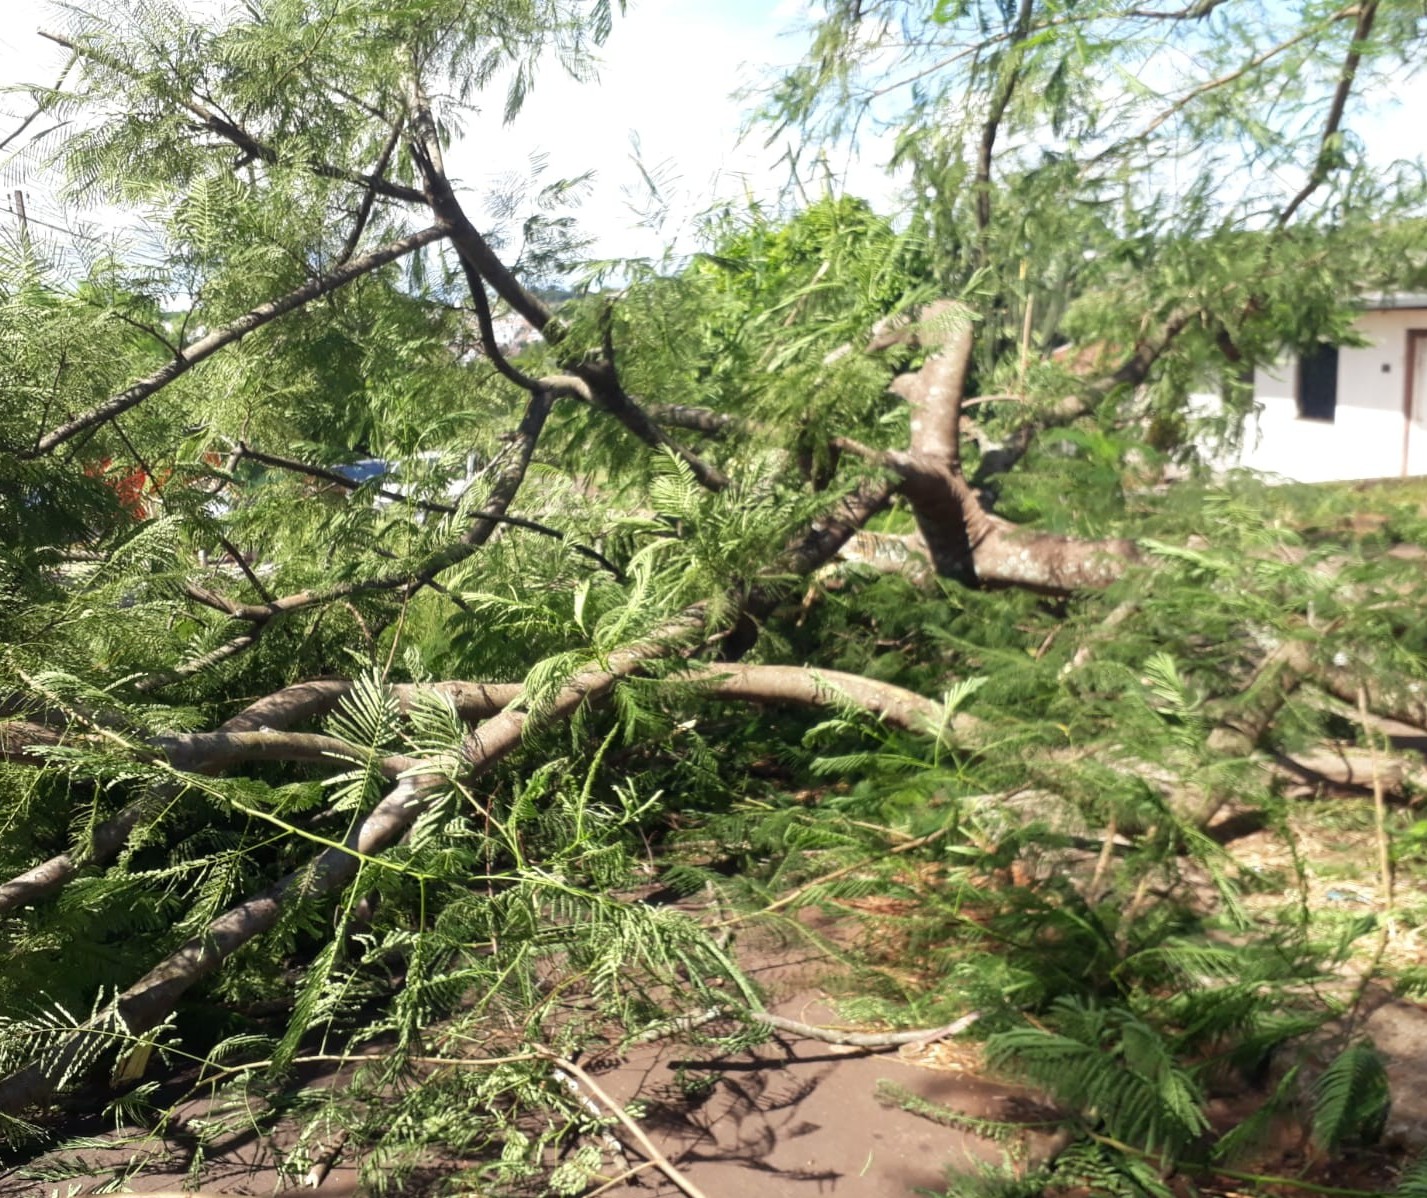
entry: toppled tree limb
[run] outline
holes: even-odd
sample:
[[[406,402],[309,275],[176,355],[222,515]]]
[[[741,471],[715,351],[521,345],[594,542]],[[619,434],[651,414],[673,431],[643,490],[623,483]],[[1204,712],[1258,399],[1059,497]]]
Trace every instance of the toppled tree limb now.
[[[803,667],[728,663],[714,667],[698,668],[673,680],[687,679],[699,687],[702,694],[721,699],[741,699],[760,703],[826,707],[848,706],[863,710],[903,730],[937,735],[943,714],[941,705],[898,686],[839,671],[807,669]]]
[[[265,727],[283,729],[327,713],[351,691],[353,683],[347,680],[324,679],[296,684],[257,700],[222,724],[218,731],[229,732],[255,731]],[[472,722],[492,716],[512,703],[524,692],[520,683],[452,682],[393,684],[388,688],[402,710],[407,710],[418,694],[432,694],[447,698],[462,719]]]
[[[1225,758],[1248,758],[1255,752],[1284,704],[1299,684],[1311,665],[1311,652],[1307,641],[1289,639],[1268,653],[1236,697],[1224,705],[1206,741],[1209,750]],[[1200,793],[1184,804],[1182,814],[1197,827],[1205,828],[1232,797],[1221,788]]]
[[[234,952],[276,924],[287,902],[335,894],[355,878],[362,863],[381,852],[409,828],[447,786],[452,775],[467,781],[485,772],[520,746],[527,722],[527,713],[507,709],[468,736],[459,762],[430,761],[416,764],[340,845],[329,847],[261,893],[236,905],[118,996],[116,1000],[40,1058],[0,1081],[0,1112],[12,1113],[48,1099],[65,1080],[97,1036],[106,1045],[116,1033],[138,1038],[158,1026],[190,988],[216,971]],[[644,662],[670,653],[696,633],[702,622],[697,612],[667,624],[660,635],[636,646],[610,654],[604,666],[585,669],[570,679],[542,715],[542,722],[566,719],[584,702],[605,694],[619,678],[637,670]]]
[[[327,762],[335,760],[350,763],[372,757],[369,751],[335,737],[315,734],[267,730],[249,732],[217,732],[155,737],[150,739],[147,746],[176,769],[195,772],[218,771],[239,763],[253,761]],[[381,773],[394,778],[415,763],[409,759],[394,757],[377,763]]]
[[[1054,594],[1107,586],[1141,555],[1132,541],[1112,538],[1093,541],[1021,529],[987,512],[963,472],[960,450],[961,412],[973,338],[970,310],[952,301],[939,301],[926,307],[917,323],[873,339],[878,347],[906,340],[931,351],[919,370],[898,376],[889,389],[906,400],[912,410],[910,449],[879,454],[880,463],[894,471],[917,519],[918,530],[938,574],[972,584],[1013,585]]]
[[[1406,678],[1372,671],[1370,662],[1361,671],[1365,676],[1360,684],[1357,671],[1335,666],[1314,667],[1311,679],[1332,696],[1345,702],[1355,702],[1357,686],[1362,685],[1366,692],[1368,709],[1372,715],[1405,724],[1427,733],[1427,684]]]
[[[102,863],[118,855],[148,806],[140,800],[127,805],[114,816],[98,825],[91,834],[86,855],[82,858],[71,852],[62,853],[0,884],[0,914],[43,899],[61,890],[86,862]]]
[[[941,705],[903,687],[840,671],[795,666],[724,663],[716,666],[692,666],[665,681],[692,684],[700,696],[774,704],[826,707],[852,706],[907,731],[936,734],[940,727]],[[218,731],[228,733],[285,728],[330,711],[352,688],[353,682],[332,679],[300,683],[260,699],[224,723]],[[490,717],[516,701],[524,693],[521,683],[434,682],[393,684],[388,688],[403,711],[422,693],[447,698],[459,716],[468,723]]]
[[[572,372],[589,388],[590,402],[608,413],[646,445],[672,453],[687,465],[697,481],[710,491],[723,491],[731,484],[727,475],[669,436],[641,405],[625,391],[611,362],[599,362],[575,365]]]
[[[1410,790],[1420,794],[1427,793],[1427,769],[1403,759],[1381,759],[1375,751],[1337,744],[1294,753],[1276,755],[1274,769],[1281,777],[1313,786],[1343,787],[1358,791],[1377,790],[1399,794]]]
[[[203,774],[215,773],[242,762],[277,761],[354,764],[371,758],[370,751],[334,737],[263,730],[233,732],[220,730],[215,732],[152,738],[138,748],[182,771]],[[83,851],[65,851],[0,884],[0,914],[40,901],[60,891],[83,868],[104,866],[121,851],[142,818],[159,804],[159,796],[151,795],[131,802],[93,828]],[[392,754],[375,761],[376,771],[392,779],[417,763],[410,758]],[[42,753],[34,758],[32,764],[46,764]]]
[[[1041,432],[1070,425],[1093,412],[1102,401],[1124,388],[1135,388],[1144,383],[1155,365],[1193,321],[1195,313],[1188,310],[1177,310],[1169,315],[1155,332],[1140,338],[1118,367],[1106,374],[1087,378],[1083,394],[1067,396],[1018,424],[1001,444],[983,452],[972,482],[982,486],[998,475],[1006,473],[1025,457]],[[1091,373],[1085,369],[1072,367],[1077,374]]]
[[[353,688],[351,681],[331,679],[300,683],[256,701],[211,732],[149,738],[142,747],[164,757],[174,768],[194,772],[216,772],[244,761],[358,762],[369,756],[368,751],[334,737],[288,731],[293,725],[328,714]],[[904,688],[844,672],[789,666],[729,664],[712,667],[692,667],[668,680],[695,687],[700,697],[773,704],[860,709],[906,731],[933,736],[941,734],[942,706]],[[83,865],[100,866],[118,854],[149,804],[139,799],[96,827],[82,859],[66,851],[0,885],[0,913],[46,898],[61,889]],[[523,685],[450,682],[392,685],[389,689],[403,711],[422,694],[446,698],[462,720],[473,724],[507,710],[524,695]],[[377,763],[380,771],[391,778],[420,765],[413,759],[390,755]],[[976,720],[959,712],[950,726],[963,735],[973,730]],[[59,739],[53,730],[35,724],[36,733],[46,733],[46,745]],[[26,757],[17,752],[16,759],[44,765],[43,752]]]
[[[896,377],[889,389],[906,400],[912,410],[910,451],[887,454],[887,461],[902,479],[902,490],[912,505],[920,532],[939,575],[975,583],[974,548],[991,533],[995,525],[963,477],[960,456],[960,411],[973,343],[971,312],[962,305],[942,300],[925,308],[918,325],[918,340],[933,351],[918,371]]]
[[[750,588],[744,601],[742,617],[724,642],[720,656],[727,661],[736,661],[753,647],[759,635],[759,623],[770,615],[795,588],[801,590],[807,577],[832,560],[845,544],[858,533],[870,518],[887,506],[895,493],[896,483],[888,477],[864,478],[851,493],[842,497],[832,510],[787,544],[775,567],[783,577],[757,579]]]

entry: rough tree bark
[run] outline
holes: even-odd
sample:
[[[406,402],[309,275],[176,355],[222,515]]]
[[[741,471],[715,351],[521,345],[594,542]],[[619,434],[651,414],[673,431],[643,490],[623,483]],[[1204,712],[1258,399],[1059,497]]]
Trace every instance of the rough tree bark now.
[[[930,559],[939,574],[970,584],[1019,586],[1056,595],[1108,585],[1142,557],[1136,545],[1127,539],[1086,540],[1024,530],[987,512],[977,492],[965,478],[960,455],[961,415],[974,334],[971,311],[953,301],[937,301],[923,310],[918,320],[874,337],[874,349],[905,341],[930,351],[920,369],[896,377],[890,389],[911,407],[909,450],[878,453],[844,439],[838,444],[892,471],[914,513]]]

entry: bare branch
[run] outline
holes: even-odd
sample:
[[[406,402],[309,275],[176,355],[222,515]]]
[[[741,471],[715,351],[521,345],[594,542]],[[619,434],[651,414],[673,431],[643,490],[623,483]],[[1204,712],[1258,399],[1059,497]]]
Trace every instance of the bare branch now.
[[[971,1012],[941,1027],[899,1031],[861,1032],[812,1025],[767,1012],[751,1012],[741,1017],[791,1035],[832,1044],[875,1049],[928,1044],[960,1033],[978,1022],[982,1016],[980,1012]]]
[[[1338,156],[1336,146],[1343,117],[1365,46],[1373,28],[1380,0],[1362,0],[1353,34],[1323,128],[1319,151],[1308,179],[1302,188],[1283,209],[1276,221],[1277,228],[1284,228],[1295,213],[1326,180],[1336,164]]]

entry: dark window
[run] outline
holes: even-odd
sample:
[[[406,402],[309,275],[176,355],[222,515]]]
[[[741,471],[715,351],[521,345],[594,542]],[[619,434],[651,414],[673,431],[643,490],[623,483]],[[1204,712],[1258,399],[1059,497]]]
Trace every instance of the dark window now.
[[[1336,346],[1320,344],[1300,357],[1298,376],[1298,407],[1300,417],[1330,422],[1334,420],[1336,402],[1339,352]]]

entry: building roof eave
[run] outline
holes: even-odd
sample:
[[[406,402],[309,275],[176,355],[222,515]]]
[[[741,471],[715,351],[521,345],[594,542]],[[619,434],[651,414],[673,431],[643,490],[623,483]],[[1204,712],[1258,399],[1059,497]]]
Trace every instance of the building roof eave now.
[[[1357,298],[1366,311],[1377,311],[1411,309],[1427,309],[1427,292],[1388,292],[1363,294]]]

